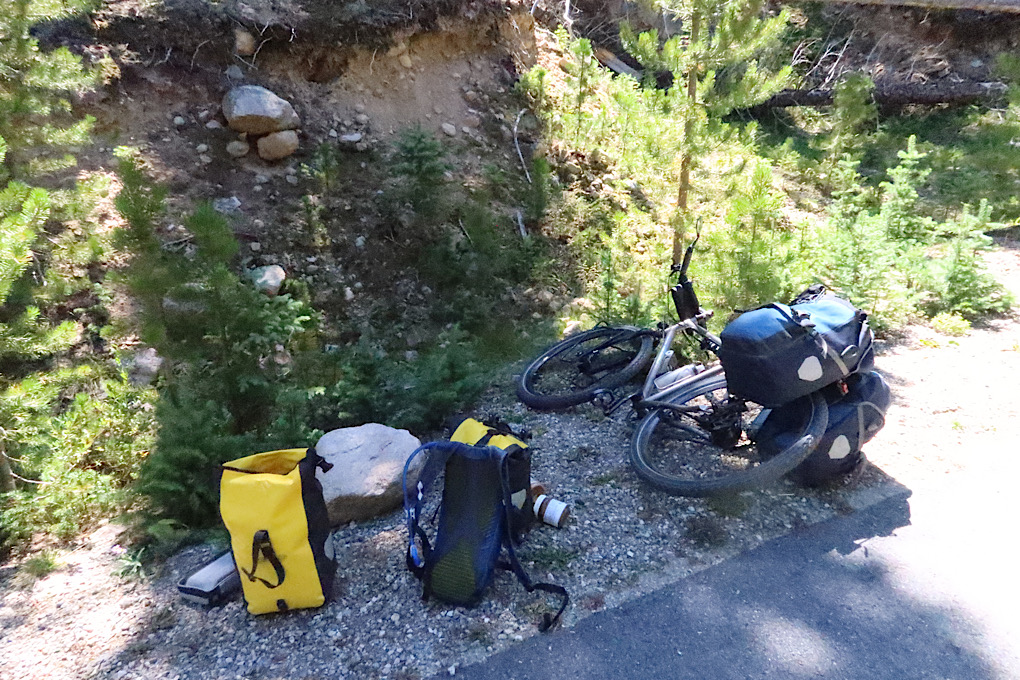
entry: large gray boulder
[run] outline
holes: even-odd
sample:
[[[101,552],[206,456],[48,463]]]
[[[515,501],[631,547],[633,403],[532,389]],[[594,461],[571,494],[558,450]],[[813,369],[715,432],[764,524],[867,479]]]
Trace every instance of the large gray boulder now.
[[[252,85],[246,85],[233,88],[225,95],[222,104],[223,113],[231,129],[256,135],[300,128],[300,119],[290,103],[263,87]]]
[[[366,520],[394,510],[402,505],[402,474],[406,460],[420,444],[419,440],[405,430],[399,430],[379,424],[371,424],[335,430],[325,434],[315,446],[317,453],[335,466],[328,472],[316,471],[322,486],[331,524],[335,526],[353,521]],[[415,461],[411,471],[415,479],[424,459],[420,455]]]

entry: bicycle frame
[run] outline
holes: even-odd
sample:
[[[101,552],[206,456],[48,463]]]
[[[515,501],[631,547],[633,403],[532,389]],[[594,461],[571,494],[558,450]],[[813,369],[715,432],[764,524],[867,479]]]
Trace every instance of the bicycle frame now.
[[[672,404],[668,401],[676,394],[695,381],[715,378],[721,375],[723,371],[720,364],[698,370],[695,374],[676,379],[664,388],[659,388],[654,381],[664,373],[668,361],[672,354],[672,345],[678,333],[687,333],[701,338],[702,347],[714,353],[718,350],[721,340],[700,323],[711,315],[710,311],[702,310],[696,317],[682,320],[660,331],[642,330],[633,332],[634,335],[645,334],[652,334],[660,338],[656,356],[646,375],[641,392],[629,393],[608,403],[602,402],[604,412],[609,415],[627,401],[631,402],[634,409],[640,413],[646,409],[663,407],[673,410],[693,410]],[[611,339],[605,342],[606,347],[615,341]],[[608,391],[604,395],[611,397],[612,393]]]
[[[668,400],[692,381],[708,374],[715,376],[722,373],[721,365],[704,368],[693,375],[674,381],[662,390],[657,387],[654,380],[662,374],[671,353],[673,342],[678,332],[684,332],[699,336],[706,348],[714,352],[719,346],[721,340],[699,323],[699,318],[683,320],[666,328],[659,346],[656,357],[646,377],[641,393],[641,399],[638,405],[645,406],[645,402],[663,402]],[[708,313],[703,313],[700,318],[708,317]]]

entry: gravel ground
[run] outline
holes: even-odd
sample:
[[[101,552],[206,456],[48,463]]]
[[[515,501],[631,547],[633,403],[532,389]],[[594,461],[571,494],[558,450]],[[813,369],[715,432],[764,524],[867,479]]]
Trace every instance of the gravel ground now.
[[[141,582],[115,576],[122,550],[117,544],[118,526],[104,526],[60,558],[58,570],[33,582],[10,566],[0,568],[0,679],[29,678],[387,678],[406,680],[447,674],[538,633],[535,622],[556,600],[526,593],[511,574],[499,573],[484,602],[472,610],[420,600],[420,585],[404,568],[405,532],[401,513],[396,513],[337,531],[338,597],[322,609],[259,617],[248,616],[240,600],[209,610],[180,601],[175,583],[213,556],[212,547],[189,548],[169,561],[159,577]],[[623,412],[608,419],[587,406],[567,413],[531,413],[510,398],[507,384],[493,390],[482,412],[495,412],[533,432],[533,477],[571,507],[571,519],[563,530],[541,525],[532,531],[519,556],[534,578],[563,584],[572,596],[562,624],[568,627],[587,616],[673,582],[777,536],[860,508],[905,489],[897,480],[920,474],[946,474],[975,461],[988,462],[988,455],[973,456],[967,440],[993,444],[997,424],[1017,413],[1006,377],[1020,375],[1020,323],[1015,318],[999,320],[958,340],[941,336],[926,328],[913,328],[903,340],[881,349],[877,367],[888,374],[896,397],[885,428],[866,449],[870,462],[833,489],[805,490],[786,483],[723,503],[667,496],[639,481],[626,460],[633,421]],[[1020,293],[1020,252],[1014,244],[991,255],[991,265],[1009,285]],[[981,397],[960,403],[960,388]],[[985,371],[992,361],[1004,370]],[[984,454],[1001,449],[983,445]]]

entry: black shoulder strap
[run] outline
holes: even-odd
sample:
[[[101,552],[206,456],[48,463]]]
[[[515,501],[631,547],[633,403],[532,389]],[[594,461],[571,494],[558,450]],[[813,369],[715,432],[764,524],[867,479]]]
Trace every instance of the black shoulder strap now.
[[[259,581],[268,588],[273,589],[281,585],[285,579],[285,570],[274,550],[267,530],[259,530],[254,535],[252,543],[252,567],[250,571],[241,567],[241,570],[251,582]],[[277,583],[273,584],[262,578],[255,576],[259,561],[263,556],[275,570],[277,578]]]
[[[408,547],[406,557],[407,567],[420,581],[423,577],[432,549],[425,532],[419,525],[418,521],[426,492],[430,489],[438,475],[443,471],[449,458],[458,448],[466,445],[454,442],[445,441],[428,443],[421,446],[410,455],[405,464],[402,480],[405,515],[408,531]],[[428,454],[418,476],[417,482],[412,488],[408,488],[408,476],[413,459],[424,453]],[[416,538],[422,544],[419,550]]]
[[[569,601],[569,595],[565,588],[555,584],[542,582],[534,583],[522,566],[513,547],[512,530],[510,519],[510,508],[514,507],[512,503],[507,466],[507,456],[501,451],[500,471],[504,500],[504,510],[503,517],[505,524],[503,542],[507,552],[508,564],[501,564],[502,568],[507,568],[515,574],[522,585],[529,593],[538,590],[561,596],[562,600],[558,610],[553,616],[546,612],[538,626],[539,632],[546,632],[558,623]]]

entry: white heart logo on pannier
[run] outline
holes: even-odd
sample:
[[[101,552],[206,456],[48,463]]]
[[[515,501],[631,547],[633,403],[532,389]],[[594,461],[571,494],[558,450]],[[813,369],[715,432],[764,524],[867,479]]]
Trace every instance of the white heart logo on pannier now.
[[[820,360],[815,356],[808,356],[802,363],[798,370],[797,375],[802,381],[813,382],[822,378],[824,373]]]
[[[852,452],[848,438],[844,435],[840,435],[835,438],[828,452],[829,459],[841,459],[846,457]]]

